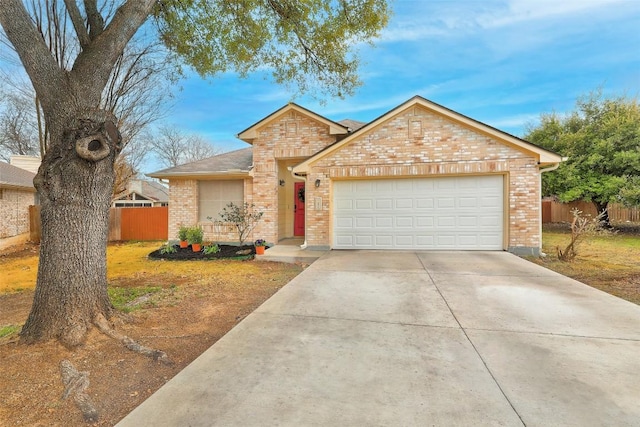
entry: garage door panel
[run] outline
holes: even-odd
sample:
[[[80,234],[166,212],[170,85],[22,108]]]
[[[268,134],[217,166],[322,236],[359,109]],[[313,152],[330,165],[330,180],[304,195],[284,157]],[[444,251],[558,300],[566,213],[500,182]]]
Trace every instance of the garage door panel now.
[[[375,201],[375,205],[377,210],[393,209],[393,199],[389,198],[386,198],[382,199],[376,199]]]
[[[356,224],[356,228],[360,229],[365,228],[373,228],[374,224],[374,219],[371,217],[356,217],[355,219]]]
[[[376,221],[376,228],[380,229],[387,228],[392,228],[393,226],[393,219],[392,215],[387,217],[377,217],[375,221]]]
[[[394,246],[400,248],[413,248],[414,246],[414,236],[412,235],[396,235],[395,237]]]
[[[375,240],[376,246],[386,247],[391,248],[393,245],[393,235],[389,234],[390,235],[379,234],[375,236]]]
[[[454,227],[456,224],[456,218],[453,216],[443,216],[437,218],[437,223],[438,227]]]
[[[502,224],[501,225],[502,219],[500,216],[494,215],[492,216],[480,216],[479,219],[479,225],[482,227],[494,227],[494,229],[499,228],[501,228]]]
[[[420,197],[415,199],[415,205],[416,209],[431,209],[433,208],[435,203],[433,198],[420,198]]]
[[[454,208],[455,208],[455,199],[452,197],[441,197],[437,198],[437,208],[441,209]]]
[[[354,245],[355,243],[352,235],[339,235],[336,240],[336,244],[337,246],[346,247],[350,247]]]
[[[353,208],[353,200],[349,199],[339,199],[335,201],[336,204],[336,208],[341,211],[352,210]]]
[[[357,193],[369,193],[373,192],[374,188],[375,182],[369,181],[355,181],[353,184],[351,191]]]
[[[335,225],[337,229],[350,229],[352,228],[354,223],[354,218],[352,217],[348,217],[345,216],[337,218]]]
[[[460,235],[458,238],[458,243],[463,247],[474,247],[478,245],[478,236],[474,235]]]
[[[369,247],[374,245],[374,236],[372,235],[355,235],[354,238],[355,246],[358,247]]]
[[[428,249],[433,247],[435,243],[435,236],[433,235],[420,235],[415,237],[416,245],[419,248],[423,248]]]
[[[398,179],[390,179],[363,181],[334,181],[333,223],[334,227],[334,247],[338,249],[358,248],[363,249],[434,249],[501,250],[503,243],[503,176],[495,176]]]
[[[419,216],[417,217],[416,218],[416,226],[420,228],[421,229],[426,229],[433,228],[434,224],[435,224],[434,217],[431,217]]]
[[[481,199],[480,206],[483,207],[497,207],[502,205],[500,198],[498,196],[494,196],[492,197],[482,197]]]
[[[413,228],[414,224],[413,217],[396,217],[395,220],[395,224],[397,228]]]
[[[474,216],[461,216],[459,217],[458,218],[458,226],[461,227],[471,227],[475,229],[478,225],[478,218]]]
[[[355,210],[371,211],[373,209],[374,203],[372,199],[356,199],[355,202]]]
[[[379,193],[382,192],[390,192],[394,191],[394,182],[392,181],[382,180],[380,181],[376,181],[374,182],[374,186],[375,192]]]
[[[395,209],[398,210],[402,210],[413,209],[413,199],[411,198],[399,198],[395,200]]]

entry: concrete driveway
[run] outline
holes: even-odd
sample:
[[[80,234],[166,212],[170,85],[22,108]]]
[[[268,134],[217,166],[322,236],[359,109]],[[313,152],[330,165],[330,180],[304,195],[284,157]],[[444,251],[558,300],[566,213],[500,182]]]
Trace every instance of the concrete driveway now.
[[[640,426],[640,307],[503,252],[427,252],[333,251],[319,259],[118,424],[124,426],[569,426]]]

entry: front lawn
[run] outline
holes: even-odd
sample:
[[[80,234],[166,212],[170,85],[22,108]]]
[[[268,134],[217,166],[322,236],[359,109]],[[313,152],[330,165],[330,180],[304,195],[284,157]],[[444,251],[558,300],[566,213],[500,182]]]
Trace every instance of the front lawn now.
[[[118,331],[149,347],[165,351],[172,363],[167,365],[133,352],[94,329],[90,331],[87,341],[76,350],[69,350],[55,342],[29,345],[21,344],[17,335],[29,312],[34,293],[38,260],[37,247],[32,245],[0,253],[0,358],[2,365],[0,372],[0,395],[0,425],[58,425],[83,427],[87,425],[72,399],[61,400],[64,389],[60,376],[60,363],[63,359],[71,361],[79,370],[90,372],[89,394],[99,412],[99,419],[95,426],[112,426],[224,335],[239,322],[300,272],[304,266],[282,263],[229,260],[177,262],[147,259],[147,254],[161,246],[160,242],[109,244],[107,252],[109,295],[117,311],[111,320]]]
[[[625,230],[609,236],[587,236],[578,248],[578,255],[573,262],[560,262],[557,257],[557,247],[564,249],[569,241],[569,233],[566,228],[552,227],[546,227],[543,231],[543,251],[548,256],[544,258],[527,258],[531,261],[587,284],[591,286],[634,303],[640,305],[640,234],[632,229]]]

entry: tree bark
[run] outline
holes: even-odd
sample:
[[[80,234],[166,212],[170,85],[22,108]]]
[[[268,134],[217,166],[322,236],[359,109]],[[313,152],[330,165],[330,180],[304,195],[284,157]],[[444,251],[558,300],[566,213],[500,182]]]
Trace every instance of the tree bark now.
[[[113,164],[120,145],[119,135],[112,123],[116,120],[106,112],[96,111],[89,114],[85,113],[73,114],[73,118],[58,135],[52,134],[52,140],[59,139],[47,152],[34,182],[40,195],[41,205],[42,237],[36,290],[32,310],[20,334],[27,343],[55,337],[70,348],[82,343],[90,326],[99,314],[109,319],[112,309],[107,292],[106,263],[106,245],[108,237],[109,209],[114,178]],[[90,157],[92,153],[104,153],[106,149],[107,156],[96,160]],[[84,141],[89,141],[84,152],[78,145]]]
[[[118,8],[109,24],[105,27],[98,16],[85,17],[90,23],[88,38],[80,23],[75,8],[70,12],[83,47],[69,72],[56,62],[21,0],[0,0],[0,22],[7,37],[16,50],[40,100],[46,125],[50,133],[50,144],[34,182],[41,201],[42,234],[38,274],[33,306],[21,333],[22,339],[27,342],[56,338],[69,347],[77,346],[85,340],[87,328],[99,318],[109,318],[112,309],[107,292],[106,259],[109,219],[109,208],[114,180],[114,160],[121,147],[121,139],[112,114],[97,109],[104,88],[116,61],[133,35],[148,16],[157,0],[128,0]],[[93,6],[89,12],[97,12]],[[68,6],[75,2],[64,2]]]
[[[609,229],[613,228],[610,222],[610,220],[608,212],[608,202],[604,203],[593,201],[593,203],[595,206],[597,210],[598,215],[601,215],[601,224],[604,228]]]

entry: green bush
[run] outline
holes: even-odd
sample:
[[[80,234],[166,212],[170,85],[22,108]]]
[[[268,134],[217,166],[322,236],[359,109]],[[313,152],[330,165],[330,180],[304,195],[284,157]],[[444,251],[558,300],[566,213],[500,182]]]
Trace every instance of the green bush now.
[[[181,225],[178,231],[177,235],[180,241],[187,241],[188,233],[189,229],[190,228],[183,225]]]
[[[219,246],[216,244],[211,244],[213,245],[206,246],[204,249],[204,254],[209,255],[218,253],[220,250]]]
[[[187,241],[191,244],[202,244],[204,236],[204,232],[203,231],[200,227],[196,226],[189,228],[187,234]]]

